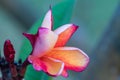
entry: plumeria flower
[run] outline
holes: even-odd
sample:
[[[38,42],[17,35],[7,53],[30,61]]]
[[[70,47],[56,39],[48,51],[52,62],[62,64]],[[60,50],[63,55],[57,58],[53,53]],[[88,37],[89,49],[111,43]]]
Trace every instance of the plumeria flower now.
[[[34,69],[38,71],[42,71],[41,70],[48,74],[52,76],[57,76],[61,75],[65,77],[69,76],[68,75],[67,70],[72,70],[80,72],[84,70],[87,66],[89,62],[89,57],[81,50],[77,48],[73,47],[66,47],[65,45],[72,35],[78,28],[79,27],[73,24],[68,24],[64,25],[53,31],[52,32],[53,21],[52,17],[52,13],[51,8],[46,14],[44,18],[41,26],[36,34],[33,34],[23,33],[25,37],[26,36],[29,39],[33,49],[32,50],[31,54],[29,55],[28,60],[33,66]]]

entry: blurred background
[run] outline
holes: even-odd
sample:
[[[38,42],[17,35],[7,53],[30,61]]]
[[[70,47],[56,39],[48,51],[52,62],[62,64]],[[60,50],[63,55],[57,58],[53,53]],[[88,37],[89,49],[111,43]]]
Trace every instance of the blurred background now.
[[[70,74],[68,78],[58,77],[53,79],[56,80],[120,80],[120,0],[75,0],[75,2],[70,22],[76,24],[80,26],[79,28],[69,41],[67,45],[69,46],[73,46],[77,47],[81,49],[89,55],[90,59],[90,63],[88,67],[85,71],[81,73],[70,71],[69,74]],[[50,5],[53,6],[60,3],[61,2],[65,0],[0,0],[0,50],[2,54],[3,52],[3,44],[6,39],[10,39],[14,45],[15,48],[17,52],[19,52],[23,41],[24,37],[22,34],[23,32],[27,32],[35,22],[41,18],[46,13],[49,8]],[[19,54],[16,55],[16,60],[18,59],[17,58]]]

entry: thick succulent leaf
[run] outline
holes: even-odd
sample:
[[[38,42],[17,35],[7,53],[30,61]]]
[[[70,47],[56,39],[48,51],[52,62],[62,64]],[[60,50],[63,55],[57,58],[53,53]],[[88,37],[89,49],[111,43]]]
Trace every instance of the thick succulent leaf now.
[[[53,21],[54,19],[54,25],[53,23],[54,29],[60,26],[61,25],[68,23],[69,23],[71,17],[73,5],[74,4],[74,0],[66,0],[62,1],[58,4],[52,7],[53,19],[54,17]],[[25,80],[34,80],[32,79],[37,80],[51,80],[51,77],[50,77],[44,73],[42,71],[38,72],[33,69],[34,68],[30,66],[30,67],[27,68],[27,71],[25,76]],[[23,61],[25,60],[30,53],[32,49],[32,47],[30,43],[27,39],[25,39],[21,48],[20,57],[22,60]],[[41,18],[40,20],[33,25],[29,31],[29,33],[33,33],[35,34],[40,26],[41,26],[42,20]]]

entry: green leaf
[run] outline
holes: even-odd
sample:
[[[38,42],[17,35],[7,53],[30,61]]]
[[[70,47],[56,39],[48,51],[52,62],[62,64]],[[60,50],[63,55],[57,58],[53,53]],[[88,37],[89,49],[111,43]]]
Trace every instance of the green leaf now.
[[[54,19],[54,29],[55,29],[61,25],[65,24],[69,22],[72,14],[72,10],[74,2],[74,0],[65,0],[61,1],[58,5],[57,3],[54,7],[53,5],[52,11]],[[52,80],[52,77],[51,77],[47,75],[43,72],[42,71],[38,72],[34,70],[32,66],[30,66],[32,65],[28,66],[25,77],[25,80]],[[27,39],[25,39],[21,48],[20,57],[22,60],[23,62],[31,52],[32,48],[31,45]],[[29,33],[36,33],[38,28],[40,27],[42,20],[41,18],[40,20],[33,25],[30,30]]]
[[[52,12],[53,12],[54,24],[54,29],[55,29],[61,26],[62,25],[69,23],[70,20],[72,16],[72,8],[73,10],[75,0],[64,0],[64,1],[57,5],[53,7]]]

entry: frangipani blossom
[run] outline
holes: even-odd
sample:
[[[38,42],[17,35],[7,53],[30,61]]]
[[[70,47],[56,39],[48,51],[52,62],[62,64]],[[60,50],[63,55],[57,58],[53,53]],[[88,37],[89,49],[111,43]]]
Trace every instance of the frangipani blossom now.
[[[38,71],[42,71],[41,70],[48,74],[52,76],[57,76],[61,75],[65,77],[69,76],[68,75],[67,70],[72,70],[80,72],[84,70],[87,66],[89,62],[89,57],[81,50],[77,48],[73,47],[65,47],[65,45],[72,35],[78,28],[79,27],[73,24],[68,24],[64,25],[53,31],[52,30],[53,21],[52,16],[52,12],[50,9],[45,16],[45,18],[44,18],[41,26],[36,34],[32,34],[24,33],[24,37],[25,36],[29,39],[33,49],[31,53],[31,55],[29,55],[28,60],[33,66],[34,69]]]

